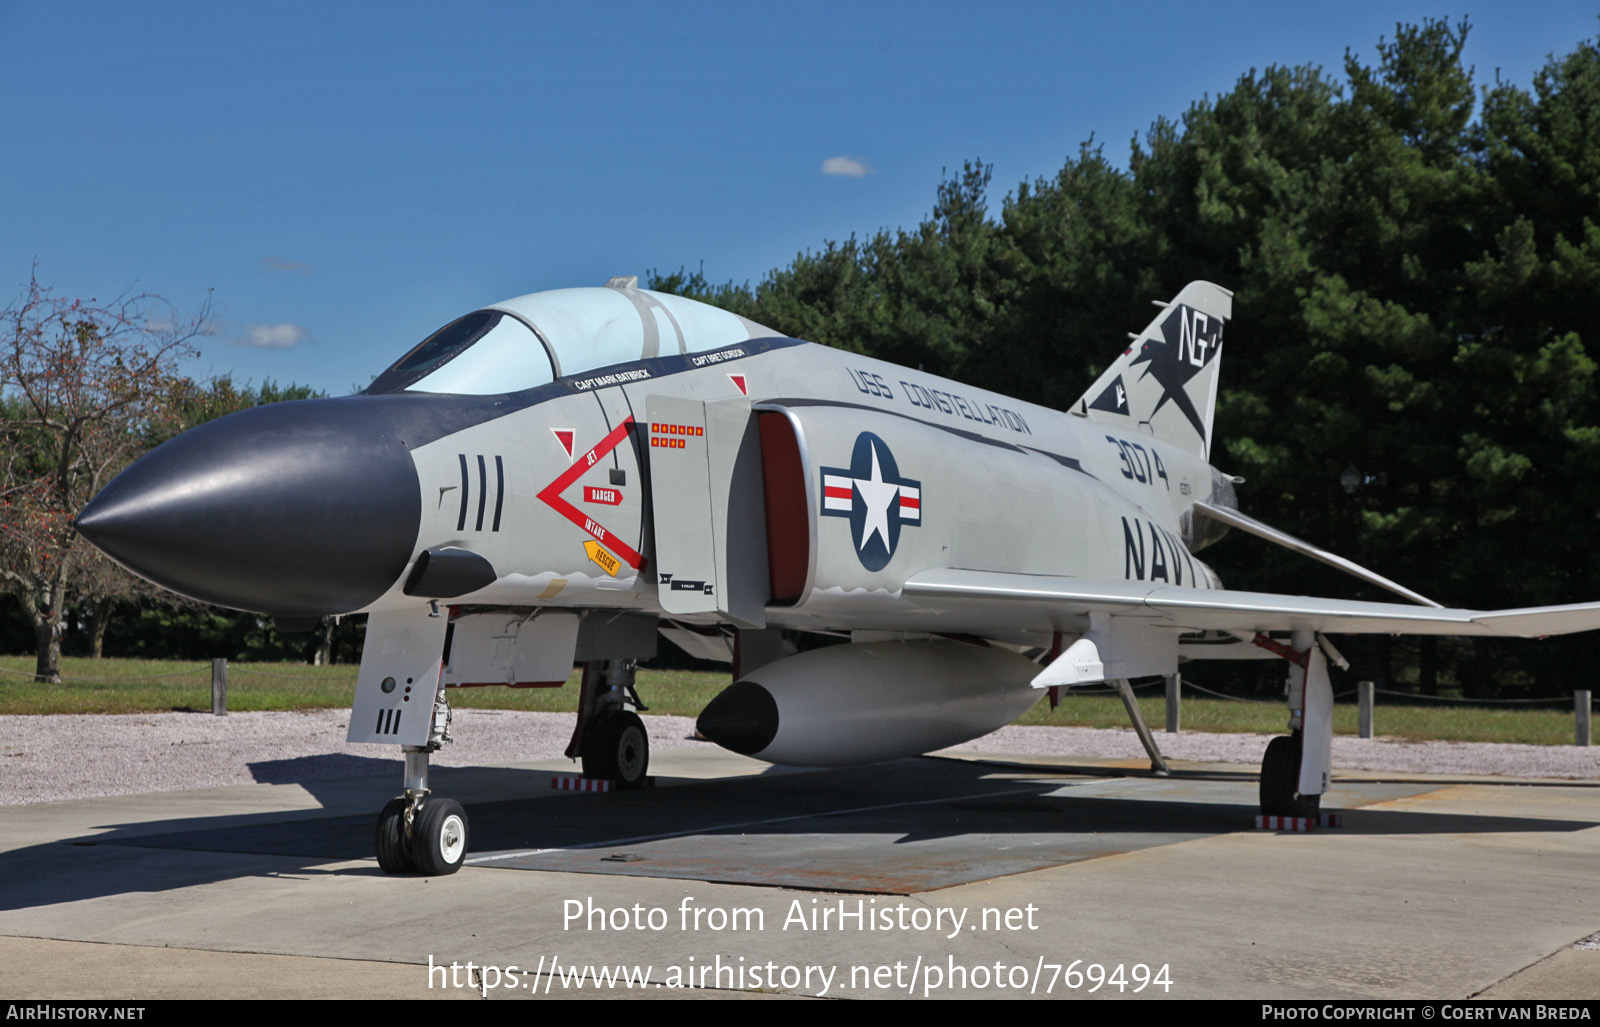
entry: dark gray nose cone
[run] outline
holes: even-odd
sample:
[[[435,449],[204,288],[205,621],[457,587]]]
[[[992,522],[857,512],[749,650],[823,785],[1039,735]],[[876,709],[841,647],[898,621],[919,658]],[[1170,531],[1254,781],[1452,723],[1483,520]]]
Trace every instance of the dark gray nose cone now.
[[[75,527],[92,543],[132,571],[168,589],[218,606],[286,616],[314,616],[352,611],[372,602],[397,581],[415,547],[421,514],[418,476],[409,452],[381,408],[362,396],[273,404],[244,411],[195,428],[144,456],[109,484],[78,516]]]
[[[768,747],[776,736],[779,725],[779,710],[769,690],[754,682],[742,681],[730,685],[711,700],[698,717],[696,727],[702,736],[731,751],[746,755],[755,755]]]

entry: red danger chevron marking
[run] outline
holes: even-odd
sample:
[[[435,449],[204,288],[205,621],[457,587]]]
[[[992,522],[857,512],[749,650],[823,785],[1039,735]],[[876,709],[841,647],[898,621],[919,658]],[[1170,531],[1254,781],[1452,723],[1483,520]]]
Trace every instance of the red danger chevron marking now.
[[[588,515],[576,508],[560,494],[626,438],[634,423],[630,416],[609,433],[590,451],[577,459],[570,467],[538,493],[539,499],[601,543],[636,569],[642,569],[643,559],[639,553]]]

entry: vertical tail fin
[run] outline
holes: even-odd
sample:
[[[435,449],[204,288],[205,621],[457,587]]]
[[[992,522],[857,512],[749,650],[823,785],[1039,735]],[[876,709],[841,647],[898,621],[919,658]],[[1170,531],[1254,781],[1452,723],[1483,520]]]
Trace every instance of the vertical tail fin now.
[[[1198,281],[1188,284],[1151,322],[1073,407],[1073,412],[1105,425],[1146,432],[1209,459],[1224,324],[1231,318],[1232,293],[1208,282]]]

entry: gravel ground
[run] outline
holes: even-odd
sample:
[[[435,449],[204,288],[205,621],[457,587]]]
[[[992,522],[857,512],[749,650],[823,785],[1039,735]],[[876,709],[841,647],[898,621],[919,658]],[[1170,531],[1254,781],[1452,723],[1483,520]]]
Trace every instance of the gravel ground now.
[[[1600,780],[1600,747],[1546,746],[1459,742],[1415,742],[1392,738],[1362,739],[1337,735],[1332,742],[1334,768],[1458,775],[1494,775],[1521,778]],[[1051,728],[1010,726],[976,741],[954,747],[954,751],[1024,752],[1106,757],[1139,758],[1145,753],[1132,729]],[[1154,737],[1164,756],[1183,761],[1259,764],[1271,735],[1185,732],[1173,736],[1157,730]]]
[[[400,762],[388,748],[344,743],[348,710],[281,713],[235,713],[224,718],[192,713],[113,715],[0,716],[0,805],[250,783],[284,783],[377,774],[400,778]],[[1334,742],[1335,768],[1600,780],[1600,747],[1589,748],[1338,738]],[[435,766],[471,766],[560,758],[572,727],[571,715],[458,709],[452,729],[457,741],[433,756]],[[1046,754],[1137,759],[1144,753],[1131,729],[1008,727],[953,751]],[[1259,764],[1269,735],[1187,733],[1155,736],[1164,754],[1176,760]],[[708,744],[691,740],[691,718],[645,716],[653,750]]]

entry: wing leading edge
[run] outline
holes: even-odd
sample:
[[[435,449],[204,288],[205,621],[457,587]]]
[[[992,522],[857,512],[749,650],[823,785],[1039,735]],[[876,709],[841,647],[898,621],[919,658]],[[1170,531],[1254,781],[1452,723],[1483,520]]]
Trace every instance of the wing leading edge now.
[[[957,569],[940,569],[917,574],[904,583],[903,598],[943,610],[963,609],[989,614],[997,604],[1009,603],[1043,612],[1075,617],[1096,614],[1141,618],[1148,627],[1239,632],[1311,630],[1316,632],[1511,637],[1540,637],[1600,629],[1600,603],[1488,611],[1481,611],[1226,590],[1189,589],[1131,581],[1094,581],[1077,578]]]

